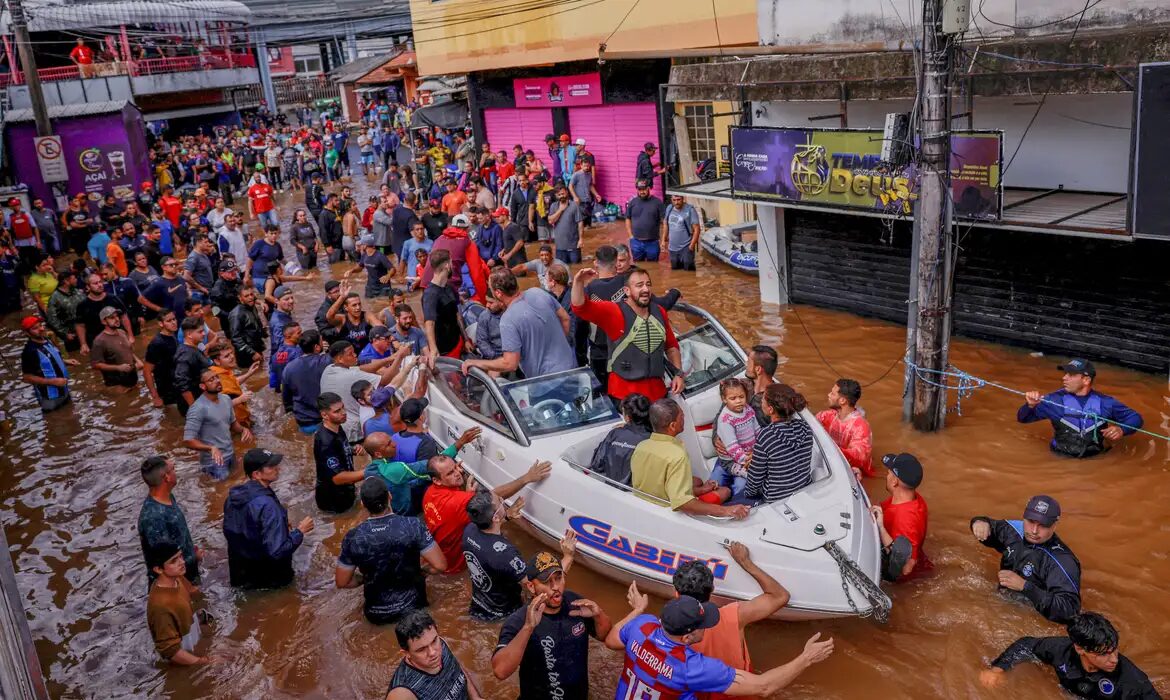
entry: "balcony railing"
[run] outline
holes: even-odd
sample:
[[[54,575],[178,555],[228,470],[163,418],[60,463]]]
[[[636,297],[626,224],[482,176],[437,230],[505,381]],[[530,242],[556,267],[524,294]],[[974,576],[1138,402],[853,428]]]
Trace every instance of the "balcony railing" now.
[[[48,82],[119,75],[141,76],[223,69],[256,68],[256,58],[249,52],[229,52],[210,49],[198,55],[154,58],[131,61],[121,61],[97,63],[82,67],[76,65],[39,69],[38,74],[42,82]],[[0,73],[0,87],[23,84],[25,80],[24,72]]]

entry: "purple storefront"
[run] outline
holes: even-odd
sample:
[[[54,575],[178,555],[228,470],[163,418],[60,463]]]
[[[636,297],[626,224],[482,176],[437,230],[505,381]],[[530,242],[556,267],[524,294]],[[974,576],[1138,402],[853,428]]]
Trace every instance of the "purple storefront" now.
[[[4,133],[7,165],[15,183],[27,185],[30,197],[40,197],[59,206],[58,195],[86,194],[95,210],[102,196],[112,192],[120,201],[133,199],[141,184],[152,179],[143,118],[137,107],[127,101],[56,106],[49,109],[52,133],[61,139],[68,180],[55,186],[44,181],[34,145],[36,130],[31,110],[15,110],[6,115]]]

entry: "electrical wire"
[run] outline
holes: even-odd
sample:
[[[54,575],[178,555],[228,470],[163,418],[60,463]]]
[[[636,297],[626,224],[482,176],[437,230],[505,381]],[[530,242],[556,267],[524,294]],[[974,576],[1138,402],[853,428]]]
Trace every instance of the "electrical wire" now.
[[[601,44],[601,47],[605,47],[612,38],[619,30],[638,5],[641,0],[634,0],[624,16]]]
[[[717,44],[720,56],[723,56],[723,46],[720,33],[718,15],[716,9],[715,0],[711,0],[711,6]]]

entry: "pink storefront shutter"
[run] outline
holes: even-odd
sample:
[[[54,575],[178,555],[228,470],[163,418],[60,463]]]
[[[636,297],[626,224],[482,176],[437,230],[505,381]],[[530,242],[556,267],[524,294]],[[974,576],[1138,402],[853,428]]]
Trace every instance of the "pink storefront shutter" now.
[[[547,161],[547,149],[544,144],[544,136],[552,131],[552,114],[550,109],[522,109],[500,108],[484,110],[484,118],[487,140],[495,151],[504,150],[511,159],[513,145],[521,144],[525,150],[533,150],[540,159]]]
[[[652,103],[627,104],[572,108],[568,111],[572,137],[586,139],[588,149],[596,156],[598,174],[596,186],[600,195],[605,199],[623,206],[635,194],[634,179],[638,155],[646,141],[658,143],[656,106]],[[654,192],[661,197],[661,187],[656,183]]]

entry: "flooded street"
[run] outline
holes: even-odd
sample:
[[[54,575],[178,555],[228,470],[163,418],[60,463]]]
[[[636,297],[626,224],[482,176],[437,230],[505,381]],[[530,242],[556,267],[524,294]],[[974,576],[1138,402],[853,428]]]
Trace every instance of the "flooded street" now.
[[[200,473],[194,454],[181,447],[182,427],[177,412],[152,408],[145,390],[127,395],[111,394],[88,368],[75,371],[73,406],[43,418],[18,374],[23,335],[10,315],[0,331],[0,406],[10,415],[1,435],[0,510],[41,664],[54,697],[381,698],[400,654],[391,628],[372,627],[362,616],[360,589],[335,591],[332,574],[343,535],[365,516],[360,507],[341,517],[322,517],[314,506],[311,443],[281,411],[279,397],[254,378],[252,410],[259,444],[287,455],[276,490],[294,521],[311,514],[318,524],[296,556],[297,580],[288,590],[242,595],[230,589],[221,520],[225,494],[243,475],[216,484]],[[1084,607],[1108,615],[1121,632],[1121,650],[1147,672],[1161,693],[1170,695],[1170,657],[1157,640],[1170,638],[1170,502],[1158,500],[1170,475],[1170,444],[1138,433],[1101,458],[1077,461],[1056,457],[1047,450],[1049,424],[1019,425],[1014,417],[1021,398],[990,388],[977,391],[939,434],[920,435],[901,422],[902,364],[905,330],[901,326],[813,308],[786,309],[759,303],[757,281],[705,256],[697,273],[670,273],[665,263],[652,268],[656,289],[678,286],[687,301],[712,311],[744,346],[767,342],[781,352],[780,377],[807,395],[811,409],[820,409],[837,376],[856,378],[865,387],[861,403],[874,429],[874,453],[913,451],[925,465],[924,495],[932,516],[926,550],[936,566],[932,577],[886,589],[895,603],[888,626],[854,618],[826,623],[766,623],[748,630],[753,660],[759,669],[788,661],[815,630],[836,638],[835,656],[802,675],[784,697],[817,698],[1061,697],[1049,670],[1024,666],[1013,673],[1000,691],[985,691],[976,680],[981,667],[1018,636],[1060,634],[1063,630],[994,592],[998,555],[974,542],[966,524],[973,515],[1018,518],[1029,495],[1046,492],[1059,500],[1064,513],[1058,531],[1083,563]],[[174,454],[181,478],[176,493],[205,557],[201,567],[209,608],[214,616],[209,652],[224,661],[210,667],[169,669],[157,660],[145,621],[146,582],[135,523],[146,490],[138,471],[141,459],[156,453]],[[468,619],[468,577],[433,577],[427,582],[440,630],[490,698],[515,698],[516,681],[496,682],[489,667],[499,628]],[[957,338],[951,349],[952,363],[973,374],[1019,389],[1056,390],[1059,358]],[[1147,430],[1170,434],[1167,378],[1099,365],[1098,387],[1143,413]],[[626,614],[625,587],[574,567],[567,587],[600,603],[615,621]],[[593,697],[612,698],[622,658],[594,643],[591,661]],[[298,321],[309,324],[322,296],[320,281],[295,283]],[[586,251],[621,236],[613,224],[587,233]],[[866,487],[875,502],[885,498],[882,479],[868,479]],[[535,551],[535,542],[514,529],[510,533],[527,555]],[[359,182],[357,201],[364,203],[368,188]]]

